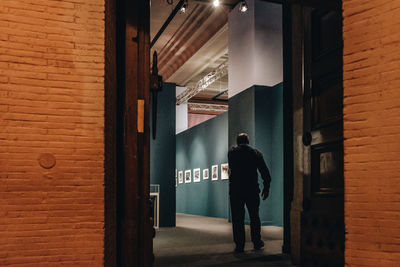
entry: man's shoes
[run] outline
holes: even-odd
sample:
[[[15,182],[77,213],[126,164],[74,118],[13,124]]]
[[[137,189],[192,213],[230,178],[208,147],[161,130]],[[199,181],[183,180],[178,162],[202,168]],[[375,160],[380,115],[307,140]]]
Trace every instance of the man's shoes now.
[[[235,254],[242,253],[244,252],[244,248],[242,247],[236,247],[234,251]]]
[[[261,239],[259,242],[254,243],[254,248],[255,250],[259,250],[264,247],[264,243]]]

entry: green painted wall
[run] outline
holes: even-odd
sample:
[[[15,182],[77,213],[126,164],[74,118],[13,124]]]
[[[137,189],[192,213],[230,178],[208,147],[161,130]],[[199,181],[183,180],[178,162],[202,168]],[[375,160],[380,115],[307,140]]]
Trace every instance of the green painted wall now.
[[[236,137],[238,133],[245,132],[249,134],[250,141],[250,145],[262,152],[267,165],[270,171],[272,179],[269,198],[261,202],[260,209],[260,218],[263,225],[283,225],[283,94],[283,88],[281,83],[273,87],[261,86],[253,86],[229,99],[229,147],[236,145]],[[262,180],[260,176],[259,180],[262,190]],[[248,217],[246,212],[246,220],[248,223]]]
[[[176,90],[175,84],[168,83],[164,83],[163,89],[158,95],[157,129],[156,140],[150,139],[150,184],[160,184],[160,189],[159,226],[164,227],[171,227],[175,226],[176,211],[175,206],[176,197],[175,194],[175,156],[176,152],[175,139],[175,116],[176,108],[175,104]]]
[[[214,118],[206,121],[177,135],[176,138],[176,165],[178,171],[184,171],[190,169],[192,172],[192,182],[188,183],[178,184],[176,191],[176,212],[182,213],[214,217],[227,218],[229,210],[228,195],[228,180],[221,180],[220,164],[227,163],[228,139],[228,113],[224,113]],[[193,168],[201,168],[201,182],[197,183],[193,183]],[[211,181],[211,165],[218,165],[218,181]],[[209,168],[209,180],[203,180],[203,169]]]
[[[228,180],[221,181],[220,163],[227,163],[227,156],[228,148],[236,144],[236,137],[238,133],[245,132],[249,133],[250,144],[262,152],[272,177],[270,197],[260,205],[260,217],[263,225],[283,226],[283,98],[282,94],[283,90],[282,83],[272,87],[254,86],[229,99],[229,111],[179,134],[176,137],[176,164],[178,171],[184,171],[190,169],[192,173],[192,182],[188,184],[178,184],[176,191],[176,211],[182,213],[225,218],[230,218]],[[201,179],[200,183],[193,183],[193,168],[201,168],[201,178],[204,167],[210,169],[210,178],[206,180]],[[211,165],[219,164],[218,172],[219,180],[211,182]],[[262,182],[260,177],[260,186]]]
[[[260,216],[265,224],[269,224],[283,226],[283,88],[282,83],[272,87],[255,87],[256,109],[256,133],[255,140],[256,146],[263,154],[266,162],[269,168],[272,179],[269,198],[265,201],[263,201],[260,207]]]

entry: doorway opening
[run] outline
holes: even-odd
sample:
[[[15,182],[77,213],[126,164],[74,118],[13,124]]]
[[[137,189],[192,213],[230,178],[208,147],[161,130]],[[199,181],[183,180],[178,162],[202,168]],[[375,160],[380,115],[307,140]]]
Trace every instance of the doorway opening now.
[[[318,91],[310,90],[311,85],[316,85],[315,81],[306,79],[307,83],[303,86],[302,80],[310,75],[323,76],[327,73],[319,72],[315,73],[311,72],[303,72],[304,68],[308,69],[300,59],[302,59],[304,46],[302,42],[305,40],[303,35],[307,33],[306,26],[315,23],[314,29],[324,29],[324,27],[333,27],[335,35],[321,35],[317,36],[307,35],[310,41],[315,41],[314,45],[320,45],[320,51],[322,56],[328,56],[327,59],[332,59],[329,55],[337,53],[340,55],[341,51],[341,30],[340,32],[341,22],[340,6],[336,5],[341,1],[335,1],[333,0],[328,3],[316,7],[312,5],[316,3],[312,1],[307,5],[308,1],[303,1],[305,6],[298,4],[283,4],[283,17],[282,21],[283,33],[283,73],[282,98],[283,108],[282,112],[283,122],[283,132],[282,136],[283,142],[282,146],[283,154],[283,206],[283,252],[291,253],[292,257],[296,257],[301,260],[304,264],[316,263],[317,266],[325,266],[323,262],[331,262],[329,256],[326,252],[327,248],[335,250],[335,258],[338,262],[333,264],[339,266],[343,263],[344,238],[336,238],[344,236],[343,211],[340,207],[343,207],[343,186],[339,181],[343,181],[343,169],[340,169],[343,163],[343,155],[341,154],[340,135],[342,134],[341,121],[342,116],[341,95],[341,75],[340,71],[342,67],[340,57],[335,57],[333,66],[329,60],[325,62],[328,66],[328,70],[333,67],[334,71],[340,70],[338,75],[331,76],[327,75],[332,79],[323,79]],[[106,55],[110,56],[110,62],[107,62],[106,69],[112,70],[106,73],[106,82],[112,82],[109,86],[110,90],[106,90],[106,94],[111,93],[106,98],[112,100],[106,108],[106,121],[109,115],[111,128],[106,131],[106,142],[112,140],[111,143],[106,145],[106,149],[110,154],[106,155],[106,170],[106,238],[105,247],[107,252],[105,258],[110,260],[110,262],[117,262],[116,258],[120,258],[132,249],[125,246],[122,250],[117,246],[126,245],[122,241],[131,242],[128,239],[118,240],[118,235],[121,239],[121,234],[125,229],[132,239],[139,237],[135,245],[142,244],[141,242],[149,237],[145,235],[135,235],[140,228],[143,233],[150,233],[150,230],[144,227],[146,223],[136,228],[137,225],[120,225],[116,224],[121,216],[118,212],[118,208],[124,208],[124,201],[120,201],[121,197],[117,197],[116,188],[121,188],[121,180],[116,179],[117,163],[117,154],[123,152],[121,147],[127,144],[126,140],[120,140],[122,145],[115,151],[116,146],[112,143],[120,137],[127,138],[122,134],[129,125],[128,121],[132,119],[135,123],[137,118],[132,115],[137,115],[131,111],[136,109],[136,105],[130,110],[117,110],[117,104],[118,94],[111,95],[119,90],[115,90],[117,82],[118,71],[114,71],[117,67],[113,61],[113,55],[118,54],[116,47],[113,49],[107,50]],[[328,102],[331,98],[326,96],[333,92],[335,96],[339,98],[334,101],[339,105],[332,109],[326,110],[328,113],[318,115],[327,115],[329,122],[319,124],[318,127],[329,127],[324,130],[324,133],[328,133],[332,130],[333,132],[338,134],[339,139],[335,141],[335,149],[331,151],[325,150],[332,147],[331,145],[322,149],[312,149],[320,146],[315,147],[313,143],[313,136],[315,128],[311,128],[311,132],[302,132],[305,128],[313,125],[303,124],[303,113],[293,110],[291,106],[295,106],[301,111],[305,110],[318,113],[315,107],[317,105],[311,105],[311,110],[302,104],[307,104],[314,103],[309,100],[318,101],[319,106],[324,107],[321,104]],[[304,147],[310,146],[310,151],[319,156],[320,161],[314,159],[311,163],[314,165],[310,170],[312,170],[311,174],[319,174],[316,176],[300,177],[296,177],[296,181],[297,185],[294,185],[293,177],[293,173],[300,170],[294,170],[294,164],[293,159],[296,152],[303,151]],[[313,209],[314,203],[323,203],[319,200],[329,200],[329,198],[339,204],[337,209],[338,213],[330,219],[325,214]],[[300,235],[304,230],[306,226],[313,230],[314,222],[330,226],[320,229],[328,229],[328,234],[330,230],[335,229],[336,233],[331,241],[326,235],[324,231],[318,232],[319,238],[312,235]],[[194,169],[201,169],[200,176],[203,181],[203,170],[209,168],[209,176],[212,176],[212,166],[217,165],[218,176],[220,180],[222,175],[221,170],[221,164],[226,163],[225,161],[211,163],[206,166],[189,167],[181,166],[182,171],[191,170],[191,179],[194,179]],[[171,175],[164,175],[173,189],[179,188],[179,172],[174,163],[174,168],[171,172]],[[143,193],[143,200],[146,200],[147,188],[143,190],[142,186],[148,186],[144,183],[149,181],[146,172],[147,167],[142,165],[137,177],[144,177],[140,188],[136,188],[138,192]],[[137,144],[142,148],[149,149],[146,139],[150,136],[145,134],[143,135],[138,135]],[[144,206],[133,210],[140,220],[146,221],[147,215],[142,211],[149,210]],[[332,183],[324,181],[328,183],[303,183],[303,178],[313,182],[321,182],[319,178],[330,178],[335,178],[330,180],[336,183]],[[117,21],[114,15],[124,13],[120,9],[120,13],[114,11],[117,9],[109,6],[108,8],[114,16],[114,22]],[[126,40],[118,40],[121,42],[129,42],[137,40],[135,36],[131,36]],[[119,60],[123,61],[127,59],[126,51],[121,53]],[[141,97],[145,99],[146,103],[150,103],[147,94],[137,96],[138,100]],[[293,188],[297,186],[301,189],[296,192],[296,199],[293,199]],[[312,93],[303,99],[302,90],[307,90]],[[298,154],[299,166],[303,166],[303,160],[302,156]],[[114,132],[112,131],[117,128],[112,125],[118,121],[119,125],[118,131]],[[316,61],[310,63],[317,63],[322,57],[318,57],[310,58]],[[334,166],[335,170],[331,169],[321,168],[321,166]],[[173,54],[182,54],[186,50],[178,50]],[[191,218],[189,214],[186,221],[193,225]],[[319,242],[323,237],[332,242]],[[109,46],[113,48],[112,44],[116,43],[111,38]],[[231,143],[229,140],[229,129],[228,131],[228,139],[226,149]],[[308,53],[308,56],[314,56],[314,49],[311,49],[312,53]],[[332,36],[336,38],[334,42],[329,41]],[[337,128],[329,128],[334,122]],[[147,152],[142,150],[140,155],[144,156]],[[294,124],[294,117],[299,120],[297,124]],[[136,254],[140,254],[139,250],[133,248]],[[160,187],[160,196],[165,192]],[[143,93],[140,88],[136,88],[141,95]],[[323,210],[329,210],[329,203]],[[292,30],[292,25],[300,27]],[[229,217],[229,212],[228,216],[224,217],[225,223]],[[307,14],[310,15],[311,20],[307,20]],[[322,190],[324,194],[315,194]],[[115,2],[111,1],[107,1],[108,5]],[[126,29],[117,27],[119,30],[123,31]],[[228,127],[233,124],[229,123],[229,115],[228,118]],[[144,65],[150,65],[149,60],[143,60],[149,63]],[[144,117],[150,118],[146,112]],[[311,119],[320,119],[322,117],[315,117]],[[302,191],[303,185],[308,187]],[[111,36],[118,36],[115,32]],[[316,70],[324,70],[319,68],[313,68]],[[138,80],[145,80],[142,76]],[[335,115],[335,119],[333,120],[331,115]],[[160,200],[160,209],[163,204]],[[113,25],[108,29],[112,31]],[[318,31],[310,31],[313,33],[318,33]],[[295,247],[296,251],[289,249]],[[323,39],[319,42],[319,36]],[[127,117],[121,116],[127,113]],[[175,130],[171,133],[175,136]],[[193,221],[199,221],[199,217],[196,219]],[[290,218],[294,219],[296,221],[290,221]],[[210,134],[206,131],[204,135]],[[125,160],[126,155],[121,158]],[[194,186],[193,180],[190,184]],[[164,131],[157,131],[160,134]],[[176,149],[176,142],[173,147]],[[141,6],[138,10],[143,10]],[[145,17],[140,18],[145,21]],[[329,49],[324,49],[325,45]],[[312,94],[318,92],[322,94]],[[318,162],[323,164],[313,164]],[[127,193],[132,193],[128,189]],[[301,210],[305,208],[305,213]],[[321,184],[326,186],[322,188]],[[177,207],[176,204],[171,207]],[[218,180],[219,183],[224,181]],[[335,83],[335,86],[330,86]],[[146,85],[141,89],[146,88]],[[196,240],[193,240],[194,245]],[[219,223],[213,222],[217,225]],[[182,218],[185,219],[183,214]],[[332,72],[328,71],[328,74]]]
[[[190,37],[205,38],[201,33],[190,31],[194,18],[183,13],[178,18],[186,27],[172,26],[164,31],[154,47],[158,44],[159,70],[164,77],[164,88],[158,95],[157,138],[151,141],[151,183],[161,188],[158,193],[159,205],[154,212],[158,211],[159,225],[154,242],[156,265],[187,258],[186,265],[191,260],[196,261],[207,253],[216,255],[220,252],[221,260],[234,249],[230,219],[227,166],[227,154],[229,147],[236,144],[235,137],[240,132],[248,132],[251,144],[263,153],[272,176],[271,194],[269,199],[260,205],[260,215],[263,227],[263,237],[267,243],[265,254],[254,254],[252,260],[262,260],[270,254],[281,255],[283,251],[289,253],[290,243],[284,243],[284,239],[289,240],[289,215],[291,183],[284,179],[292,173],[284,167],[290,157],[286,155],[290,146],[285,138],[292,137],[289,129],[290,121],[284,118],[292,116],[291,111],[285,109],[283,74],[283,6],[279,4],[259,1],[258,11],[264,6],[277,19],[270,26],[269,32],[263,28],[262,14],[244,19],[252,20],[259,19],[260,27],[251,29],[259,36],[248,42],[256,49],[254,61],[250,61],[240,53],[233,52],[236,47],[228,47],[232,38],[243,39],[244,32],[240,32],[242,14],[233,9],[234,15],[225,14],[226,19],[219,29],[214,29],[215,34],[208,37],[203,46],[176,70],[171,70],[173,63],[185,57],[185,51],[196,46],[190,42]],[[198,20],[205,15],[203,23],[210,23],[206,12],[213,12],[212,7],[188,3],[194,9],[189,12],[199,12]],[[259,59],[268,53],[267,49],[272,49],[278,56],[269,58],[278,62],[273,69]],[[251,77],[239,76],[240,68],[231,68],[247,61],[252,70]],[[279,69],[280,80],[270,79],[269,72],[275,72]],[[227,25],[229,19],[237,28],[237,32],[230,32]],[[168,122],[175,120],[176,126],[174,130]],[[268,37],[269,44],[259,47],[266,39]],[[226,108],[222,111],[216,111],[217,106]],[[275,39],[271,38],[272,32],[279,36]],[[260,63],[259,70],[252,67]],[[157,11],[157,1],[152,6]],[[187,122],[182,128],[181,121]],[[254,76],[261,77],[256,82]],[[198,86],[204,90],[196,90]],[[248,45],[245,41],[242,46]]]

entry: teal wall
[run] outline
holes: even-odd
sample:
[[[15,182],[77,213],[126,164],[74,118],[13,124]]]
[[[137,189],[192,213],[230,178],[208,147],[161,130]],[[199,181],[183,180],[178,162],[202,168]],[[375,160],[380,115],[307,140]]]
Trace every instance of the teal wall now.
[[[228,148],[236,144],[236,137],[238,133],[245,132],[249,134],[250,144],[262,152],[267,165],[270,171],[272,179],[269,198],[261,202],[260,209],[260,218],[263,225],[283,226],[283,88],[282,83],[272,87],[260,86],[254,86],[229,99],[229,111],[183,132],[176,136],[176,164],[178,172],[190,169],[192,173],[192,182],[188,184],[178,184],[176,191],[176,211],[180,213],[226,218],[230,218],[228,186],[228,180],[221,181],[220,163],[227,163],[227,156]],[[201,168],[201,178],[203,168],[209,168],[210,176],[208,180],[201,179],[200,183],[193,183],[193,168]],[[219,164],[218,173],[219,181],[211,181],[211,165]],[[245,214],[247,222],[249,217]],[[262,181],[260,176],[260,186]]]
[[[229,213],[228,190],[228,180],[221,180],[220,164],[227,163],[228,141],[228,113],[224,113],[214,118],[206,121],[177,135],[176,138],[176,167],[178,171],[184,171],[190,169],[192,172],[192,182],[188,183],[178,184],[176,191],[176,212],[182,213],[214,217],[227,218]],[[193,183],[193,168],[201,168],[201,183]],[[211,165],[218,165],[218,181],[211,181]],[[209,180],[203,180],[203,169],[209,168]]]
[[[261,202],[260,209],[260,218],[263,225],[283,225],[283,94],[283,88],[282,83],[272,87],[262,86],[253,86],[229,99],[229,147],[236,145],[236,137],[238,133],[245,132],[249,134],[250,141],[250,145],[262,152],[266,163],[270,171],[272,179],[269,198]],[[260,176],[259,181],[262,190],[262,180]],[[248,223],[248,217],[246,213],[246,220]]]
[[[255,138],[256,146],[263,154],[266,162],[269,168],[272,179],[269,198],[260,205],[260,216],[263,220],[265,224],[269,224],[283,226],[283,220],[283,148],[283,88],[282,83],[272,87],[256,87],[255,95],[256,101],[256,134]]]
[[[176,211],[175,206],[176,197],[175,194],[175,156],[176,152],[175,141],[175,117],[176,105],[175,107],[176,88],[175,84],[167,83],[163,83],[163,90],[158,95],[157,129],[156,138],[154,141],[151,134],[150,145],[150,184],[160,184],[160,189],[159,226],[164,227],[170,227],[175,226]]]

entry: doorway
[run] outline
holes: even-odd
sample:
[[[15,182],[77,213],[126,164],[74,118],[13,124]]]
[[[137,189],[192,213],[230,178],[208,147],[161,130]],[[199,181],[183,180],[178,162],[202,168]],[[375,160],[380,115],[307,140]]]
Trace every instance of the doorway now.
[[[276,177],[274,183],[279,179],[281,183],[274,188],[271,198],[281,198],[277,203],[270,202],[267,210],[280,209],[275,217],[263,209],[263,223],[270,226],[275,224],[283,226],[283,170],[283,106],[282,99],[283,91],[282,82],[275,86],[252,86],[229,100],[229,113],[207,121],[189,130],[185,133],[180,133],[177,139],[177,167],[174,174],[178,177],[177,188],[177,212],[213,217],[229,218],[229,208],[227,184],[228,180],[222,179],[222,173],[223,165],[228,162],[226,156],[229,147],[235,144],[235,131],[246,131],[251,134],[251,143],[262,150],[268,160],[268,164]],[[277,123],[272,122],[272,118],[275,118],[275,107],[280,113],[276,117],[280,116],[279,127]],[[238,121],[234,122],[235,118],[243,117],[247,116],[240,128]],[[282,253],[282,240],[278,247],[275,253]],[[257,116],[246,105],[247,101],[252,101],[252,109]],[[272,131],[272,125],[279,129],[279,133]],[[214,167],[217,175],[214,181],[212,177]],[[263,127],[256,123],[263,120]],[[208,178],[204,179],[204,172],[208,173]],[[270,163],[280,157],[279,162]],[[229,245],[234,246],[230,237]],[[166,192],[161,189],[160,195]],[[160,235],[156,234],[156,242]],[[276,155],[270,155],[275,150]],[[233,251],[232,247],[226,251]],[[159,94],[160,98],[165,91]],[[272,145],[277,146],[271,150]],[[279,108],[275,103],[280,103]],[[279,134],[279,142],[276,141]],[[232,136],[228,133],[232,131]],[[283,235],[281,230],[281,240]],[[157,232],[161,233],[162,229]],[[282,61],[282,54],[280,60]]]
[[[133,141],[125,139],[124,131],[136,129],[138,105],[137,99],[145,99],[144,118],[149,119],[149,96],[144,89],[149,87],[144,84],[130,90],[140,92],[136,95],[131,95],[131,104],[124,102],[124,107],[121,111],[117,107],[120,100],[125,99],[127,90],[119,91],[115,88],[125,87],[134,80],[118,80],[126,74],[118,72],[125,64],[127,59],[131,62],[150,62],[149,58],[126,58],[127,48],[135,50],[138,46],[131,47],[132,43],[149,42],[146,36],[134,34],[141,31],[128,31],[130,26],[137,24],[144,33],[148,32],[146,24],[147,17],[142,13],[131,20],[125,19],[135,14],[135,12],[123,12],[127,10],[147,10],[148,6],[133,7],[121,9],[117,7],[115,1],[106,1],[107,5],[106,28],[106,40],[111,41],[107,44],[106,55],[106,68],[111,71],[106,71],[106,151],[106,170],[105,193],[106,197],[105,216],[106,235],[105,242],[105,263],[110,261],[110,266],[130,261],[143,260],[140,266],[150,266],[151,254],[151,231],[148,225],[148,193],[147,189],[148,185],[148,170],[145,163],[149,156],[146,151],[146,145],[149,141],[149,134],[132,134],[137,138],[131,145],[136,149],[144,161],[138,165],[136,159],[124,154],[124,145]],[[320,22],[328,21],[329,13],[319,13],[320,9],[329,11],[338,6],[336,1],[331,1],[325,6],[313,6],[313,0],[306,4],[307,0],[296,3],[283,5],[284,51],[284,87],[283,91],[284,111],[284,188],[284,242],[283,251],[291,253],[293,258],[300,260],[305,267],[311,264],[322,266],[329,258],[325,252],[333,249],[338,252],[336,259],[340,260],[333,266],[340,266],[343,259],[344,242],[342,238],[332,239],[331,230],[335,228],[339,236],[344,235],[344,226],[340,214],[342,214],[340,200],[342,195],[340,180],[343,176],[343,171],[340,167],[344,156],[340,152],[340,143],[339,149],[334,151],[316,150],[320,156],[324,152],[330,153],[331,157],[322,157],[326,163],[333,162],[335,172],[328,172],[329,175],[340,179],[338,183],[330,184],[315,183],[318,179],[311,176],[294,180],[292,175],[301,170],[299,168],[303,161],[294,162],[293,158],[304,158],[298,153],[304,149],[298,149],[299,146],[307,146],[308,136],[304,130],[308,126],[303,124],[304,108],[302,98],[303,63],[301,60],[303,56],[302,45],[294,45],[293,40],[301,40],[303,29],[294,28],[296,19],[304,28],[303,17],[306,7],[317,11],[313,14],[320,14]],[[321,199],[325,200],[331,198],[339,200],[338,209],[338,216],[333,219],[334,223],[317,212],[316,224],[322,226],[327,225],[327,231],[320,231],[318,236],[309,238],[301,233],[305,233],[308,224],[314,230],[314,217],[307,219],[308,215],[303,212],[304,207],[313,212],[316,202]],[[137,177],[143,177],[143,180],[132,188],[128,188],[125,194],[135,192],[143,198],[133,210],[135,214],[132,218],[123,217],[128,207],[123,204],[129,200],[117,196],[118,188],[127,181],[135,182]],[[138,172],[130,176],[125,172],[118,171],[121,167],[125,168],[128,164],[127,159],[132,161]],[[339,126],[333,129],[338,134],[340,142],[341,135],[341,96],[339,92],[339,109],[334,109],[339,114],[337,121]],[[312,99],[321,103],[330,99],[322,94],[311,94],[307,101]],[[125,256],[128,250],[137,252],[139,256],[135,259]],[[138,80],[144,80],[148,79],[145,68],[137,74],[142,76]],[[341,86],[337,87],[328,86],[326,92],[322,87],[319,93],[328,93],[331,88],[336,88],[341,92]],[[117,53],[118,41],[125,48],[121,54]],[[329,23],[321,26],[341,27],[341,23],[337,24]],[[317,255],[318,262],[310,262],[311,255]],[[323,188],[326,193],[322,196],[314,193]],[[315,167],[310,166],[311,174],[317,174]],[[312,143],[309,151],[315,159],[316,152],[312,153]],[[341,61],[334,67],[341,70]],[[307,83],[305,89],[312,88],[311,83]],[[139,253],[139,246],[144,247],[143,253]],[[341,82],[341,76],[332,80]],[[128,238],[123,237],[122,233],[129,233]],[[324,239],[328,241],[321,244],[322,234]],[[131,176],[132,180],[119,178]],[[118,18],[118,14],[124,18],[121,22]],[[145,45],[138,48],[147,51]],[[119,139],[122,142],[120,146],[116,145]],[[330,240],[337,242],[331,246]],[[311,141],[313,141],[313,134],[311,130]],[[332,85],[331,79],[326,83]],[[131,24],[128,28],[122,25]],[[125,34],[130,38],[122,38]],[[148,54],[143,51],[142,56]],[[308,72],[307,75],[316,75]],[[311,124],[310,129],[315,130]],[[318,178],[328,177],[322,175]],[[120,96],[118,92],[124,92]],[[329,208],[330,204],[324,206]],[[318,172],[323,174],[327,172]]]

